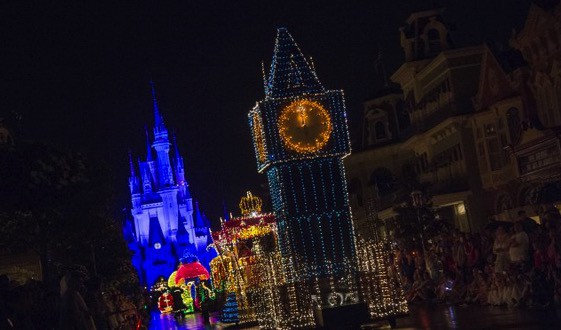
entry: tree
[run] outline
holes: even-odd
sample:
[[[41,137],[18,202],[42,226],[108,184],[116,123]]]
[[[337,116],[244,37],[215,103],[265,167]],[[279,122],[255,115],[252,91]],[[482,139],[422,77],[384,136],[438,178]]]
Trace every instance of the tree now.
[[[423,247],[420,239],[421,234],[425,241],[431,240],[438,235],[450,231],[450,225],[443,219],[438,216],[436,211],[433,207],[429,197],[425,197],[419,207],[414,206],[412,201],[407,201],[395,207],[394,210],[399,214],[398,219],[394,221],[393,226],[394,238],[404,247],[409,250],[416,249],[420,250]]]
[[[4,201],[0,210],[0,241],[4,246],[13,251],[28,249],[35,251],[40,255],[44,280],[49,281],[52,270],[59,273],[71,265],[82,265],[89,270],[90,275],[97,273],[114,285],[121,283],[135,283],[135,274],[130,259],[130,253],[122,236],[121,228],[112,177],[109,170],[101,164],[92,161],[77,153],[63,152],[38,143],[22,143],[13,148],[0,150],[0,199]]]

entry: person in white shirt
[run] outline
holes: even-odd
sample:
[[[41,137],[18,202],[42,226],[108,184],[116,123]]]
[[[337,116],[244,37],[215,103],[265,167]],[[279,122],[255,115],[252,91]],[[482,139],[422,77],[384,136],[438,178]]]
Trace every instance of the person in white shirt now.
[[[520,222],[516,222],[514,225],[514,232],[511,237],[510,244],[509,253],[511,262],[515,263],[519,263],[526,262],[529,258],[528,251],[529,253],[529,240],[528,236],[524,231]]]
[[[509,251],[510,237],[502,226],[499,226],[495,233],[495,240],[493,246],[493,253],[495,254],[495,258],[494,269],[495,273],[501,273],[507,269],[510,263],[509,256]]]

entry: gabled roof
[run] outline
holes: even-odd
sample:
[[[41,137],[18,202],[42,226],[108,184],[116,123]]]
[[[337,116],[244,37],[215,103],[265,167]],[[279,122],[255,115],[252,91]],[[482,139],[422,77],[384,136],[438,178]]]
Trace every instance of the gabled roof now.
[[[523,39],[530,38],[535,35],[535,31],[539,29],[541,24],[547,24],[547,18],[549,14],[543,7],[533,3],[531,5],[523,27],[519,33],[515,38],[516,41],[522,41]]]
[[[279,98],[300,95],[303,93],[319,93],[324,91],[324,88],[320,82],[314,70],[310,65],[300,50],[298,46],[286,28],[278,28],[277,33],[272,61],[266,88],[265,89],[266,98]]]
[[[482,60],[478,91],[473,100],[474,106],[476,111],[484,109],[494,103],[517,94],[512,86],[503,68],[500,64],[495,54],[489,46],[485,44],[485,49]]]

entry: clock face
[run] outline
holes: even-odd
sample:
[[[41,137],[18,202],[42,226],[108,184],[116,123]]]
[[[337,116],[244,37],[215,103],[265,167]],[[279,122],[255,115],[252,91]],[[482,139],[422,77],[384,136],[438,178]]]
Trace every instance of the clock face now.
[[[253,112],[252,116],[253,126],[253,131],[254,139],[257,155],[259,162],[265,162],[267,157],[266,152],[265,143],[263,135],[263,126],[259,114]]]
[[[279,116],[278,123],[280,136],[286,147],[291,150],[300,153],[313,153],[322,149],[327,143],[330,137],[332,130],[332,125],[330,116],[327,110],[317,102],[306,100],[296,100],[284,108]]]

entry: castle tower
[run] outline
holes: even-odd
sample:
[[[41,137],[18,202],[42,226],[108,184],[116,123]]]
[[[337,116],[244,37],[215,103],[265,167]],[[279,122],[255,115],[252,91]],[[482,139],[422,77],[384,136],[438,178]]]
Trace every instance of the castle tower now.
[[[206,267],[212,256],[207,256],[206,248],[210,236],[208,223],[204,222],[199,228],[194,224],[192,201],[185,175],[185,171],[183,158],[180,154],[177,142],[174,137],[173,155],[170,155],[171,144],[169,139],[168,130],[159,109],[153,84],[151,84],[154,116],[153,141],[146,127],[146,159],[138,161],[138,173],[136,165],[129,154],[130,175],[129,180],[129,189],[131,193],[131,206],[132,224],[126,224],[124,229],[131,241],[129,245],[135,254],[135,258],[142,261],[134,264],[138,267],[141,281],[146,284],[151,285],[158,276],[168,276],[176,267],[179,260],[183,256],[185,251],[196,254]],[[134,233],[130,233],[130,228],[134,228]]]
[[[170,150],[170,144],[168,135],[168,131],[164,123],[163,117],[160,113],[156,97],[154,85],[155,84],[151,83],[153,100],[153,106],[155,123],[153,131],[154,133],[154,141],[152,145],[157,154],[158,165],[159,169],[159,183],[162,188],[169,187],[174,185],[173,172],[171,167],[169,154]]]

